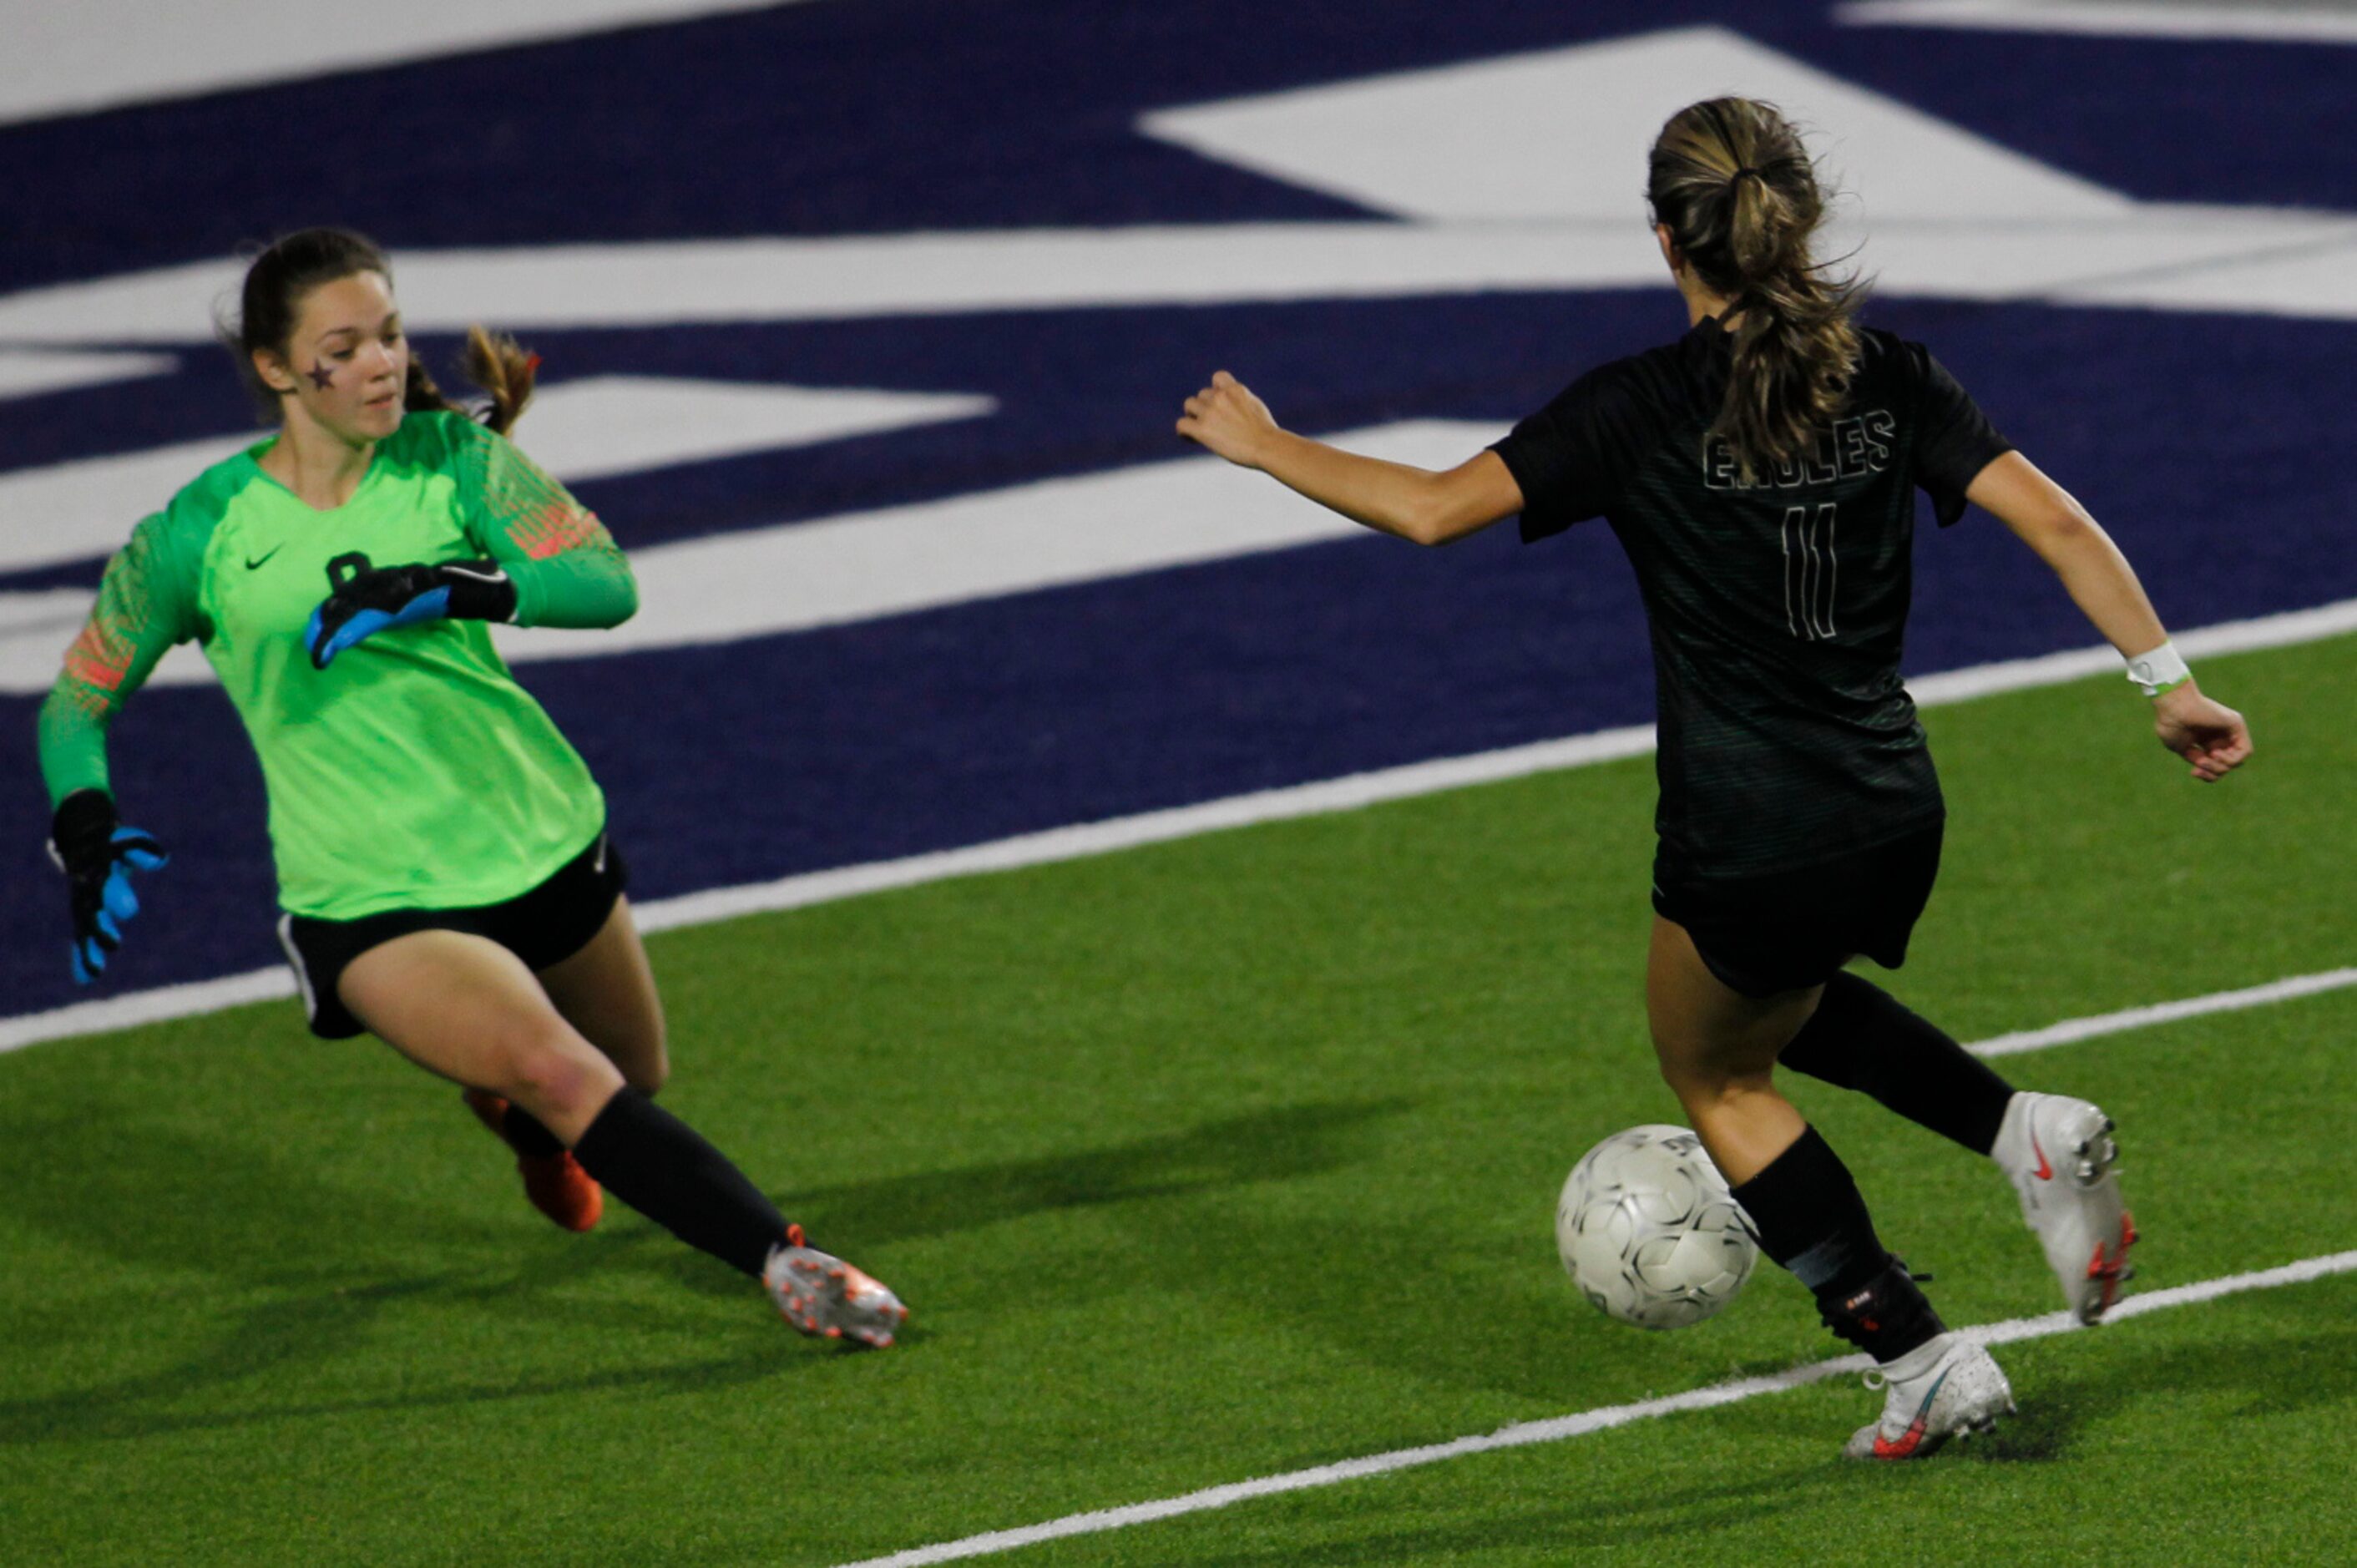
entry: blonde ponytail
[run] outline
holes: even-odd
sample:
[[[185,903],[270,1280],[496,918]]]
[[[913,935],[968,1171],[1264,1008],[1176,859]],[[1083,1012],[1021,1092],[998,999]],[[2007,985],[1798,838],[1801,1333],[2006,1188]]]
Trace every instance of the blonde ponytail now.
[[[1651,153],[1649,191],[1655,217],[1706,287],[1728,299],[1737,322],[1727,396],[1708,434],[1727,442],[1747,478],[1805,455],[1841,411],[1860,347],[1852,317],[1864,285],[1857,280],[1830,278],[1812,258],[1811,242],[1824,217],[1824,197],[1799,135],[1771,105],[1727,97],[1693,104],[1668,121]]]

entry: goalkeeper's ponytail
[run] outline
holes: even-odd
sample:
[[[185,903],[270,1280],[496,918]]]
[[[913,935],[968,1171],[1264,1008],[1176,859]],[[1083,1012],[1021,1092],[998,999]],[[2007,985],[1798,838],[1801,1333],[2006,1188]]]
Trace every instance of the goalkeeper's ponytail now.
[[[504,435],[511,430],[533,395],[540,357],[522,349],[511,335],[493,332],[479,324],[469,327],[464,365],[468,380],[490,399],[479,418],[490,429]],[[444,396],[420,357],[413,350],[404,393],[404,406],[410,410],[451,410],[469,413]]]
[[[363,272],[375,272],[391,285],[393,273],[386,253],[374,242],[352,231],[317,227],[284,236],[253,256],[243,282],[237,316],[219,322],[219,334],[234,357],[266,423],[276,424],[283,418],[282,394],[263,381],[253,364],[254,352],[264,349],[284,359],[305,297],[316,288]],[[479,417],[492,431],[510,432],[533,396],[538,360],[504,333],[492,333],[479,325],[470,328],[464,367],[468,377],[490,399]],[[445,397],[419,355],[412,349],[404,400],[405,409],[472,413]]]

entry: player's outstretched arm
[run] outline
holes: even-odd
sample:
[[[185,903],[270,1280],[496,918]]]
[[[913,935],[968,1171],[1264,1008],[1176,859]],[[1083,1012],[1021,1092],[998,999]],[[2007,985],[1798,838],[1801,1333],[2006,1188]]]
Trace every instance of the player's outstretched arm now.
[[[1268,473],[1289,488],[1361,524],[1426,545],[1445,544],[1521,510],[1524,499],[1510,470],[1496,453],[1485,450],[1456,468],[1437,472],[1358,455],[1284,431],[1257,395],[1223,370],[1186,403],[1176,431],[1229,461]]]
[[[2241,714],[2203,695],[2177,656],[2132,567],[2104,529],[2078,501],[2018,452],[2008,452],[1988,464],[1966,489],[1967,499],[1996,515],[2054,570],[2083,612],[2129,663],[2129,674],[2154,698],[2156,730],[2163,746],[2187,760],[2197,780],[2216,781],[2244,761],[2253,750],[2247,726]]]
[[[64,657],[62,669],[38,716],[38,758],[54,811],[49,838],[50,855],[68,878],[72,930],[71,972],[78,984],[95,980],[123,940],[123,927],[140,908],[129,873],[159,870],[168,858],[154,836],[119,822],[110,784],[106,736],[113,718],[172,645],[195,635],[195,544],[161,515],[139,524],[127,546],[109,562],[90,617]]]

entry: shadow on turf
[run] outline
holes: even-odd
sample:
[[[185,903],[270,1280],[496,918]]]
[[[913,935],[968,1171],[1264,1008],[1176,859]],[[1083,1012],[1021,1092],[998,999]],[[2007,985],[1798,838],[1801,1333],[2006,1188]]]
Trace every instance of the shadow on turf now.
[[[1536,1508],[1483,1509],[1480,1520],[1415,1529],[1374,1530],[1313,1545],[1297,1540],[1281,1546],[1217,1556],[1187,1556],[1189,1568],[1318,1568],[1321,1565],[1421,1563],[1456,1559],[1458,1554],[1517,1546],[1572,1552],[1599,1552],[1614,1556],[1649,1546],[1665,1545],[1673,1561],[1706,1531],[1757,1521],[1813,1500],[1824,1471],[1809,1466],[1738,1485],[1714,1487],[1706,1496],[1670,1487],[1656,1495],[1625,1499],[1606,1498]]]
[[[1416,1528],[1383,1528],[1384,1503],[1370,1496],[1361,1530],[1312,1545],[1297,1539],[1280,1546],[1214,1556],[1187,1555],[1190,1568],[1316,1568],[1322,1565],[1422,1563],[1514,1547],[1623,1559],[1641,1552],[1665,1557],[1716,1551],[1730,1543],[1709,1539],[1716,1530],[1736,1531],[1798,1508],[1816,1506],[1857,1485],[1906,1485],[1964,1467],[2067,1460],[2080,1430],[2114,1416],[2150,1391],[2218,1391],[2246,1396],[2239,1415],[2289,1413],[2344,1402],[2356,1375],[2319,1375],[2319,1369],[2357,1366],[2357,1327],[2318,1333],[2295,1326],[2301,1354],[2289,1357],[2281,1339],[2226,1345],[2186,1344],[2159,1351],[2104,1377],[2040,1378],[2026,1394],[2023,1411],[1991,1434],[1911,1466],[1863,1466],[1832,1456],[1847,1431],[1827,1427],[1825,1460],[1744,1481],[1697,1487],[1690,1476],[1664,1476],[1660,1491],[1517,1509],[1521,1492],[1507,1492],[1478,1519]],[[1566,1449],[1608,1437],[1573,1439]]]
[[[2357,1377],[2357,1326],[2318,1329],[2303,1319],[2287,1326],[2287,1337],[2297,1339],[2298,1354],[2287,1354],[2284,1340],[2220,1346],[2190,1344],[2160,1350],[2136,1362],[2134,1378],[2040,1375],[2023,1395],[2020,1413],[2001,1423],[1991,1439],[1958,1450],[1965,1459],[1983,1464],[2040,1463],[2069,1458],[2082,1429],[2111,1418],[2150,1389],[2179,1393],[2212,1391],[2246,1396],[2234,1415],[2251,1417],[2289,1413],[2347,1402]]]
[[[239,1296],[275,1291],[279,1298],[248,1307],[199,1351],[169,1367],[42,1397],[0,1401],[0,1445],[66,1438],[118,1438],[331,1413],[444,1407],[627,1387],[683,1391],[748,1382],[834,1359],[829,1355],[781,1355],[778,1326],[764,1314],[748,1313],[743,1352],[694,1362],[466,1387],[427,1387],[395,1396],[230,1411],[174,1411],[199,1390],[221,1391],[287,1369],[365,1352],[375,1319],[404,1300],[511,1302],[517,1310],[560,1317],[567,1332],[644,1326],[642,1306],[550,1299],[555,1290],[603,1267],[655,1269],[698,1294],[744,1298],[747,1282],[626,1216],[589,1238],[565,1238],[480,1221],[406,1197],[398,1180],[362,1193],[318,1180],[297,1156],[122,1122],[93,1131],[87,1123],[22,1118],[0,1122],[0,1182],[14,1217],[143,1273],[201,1273]],[[1275,1109],[1102,1150],[822,1188],[793,1195],[788,1206],[820,1230],[872,1244],[962,1232],[1035,1213],[1201,1195],[1329,1170],[1364,1155],[1353,1134],[1407,1106],[1405,1100]],[[418,1256],[482,1259],[482,1267],[417,1273]],[[712,1325],[699,1320],[694,1333],[708,1345]]]
[[[445,1407],[625,1387],[684,1391],[751,1381],[832,1361],[824,1351],[802,1355],[745,1280],[637,1222],[581,1238],[564,1236],[525,1217],[493,1224],[409,1197],[398,1178],[361,1191],[319,1180],[298,1157],[123,1121],[105,1127],[25,1116],[0,1119],[0,1187],[11,1219],[59,1236],[72,1252],[103,1256],[122,1266],[130,1287],[119,1302],[57,1325],[16,1326],[15,1355],[56,1354],[44,1347],[168,1342],[201,1322],[199,1347],[167,1366],[36,1397],[0,1398],[0,1445],[63,1438],[117,1438],[339,1412]],[[526,1368],[513,1380],[454,1386],[427,1380],[398,1395],[299,1404],[268,1402],[266,1380],[279,1373],[371,1353],[375,1323],[407,1302],[490,1304],[500,1312],[529,1315],[553,1337],[646,1330],[650,1312],[644,1302],[585,1298],[566,1287],[643,1247],[678,1253],[709,1288],[744,1302],[741,1348],[692,1362],[547,1377]],[[731,1328],[697,1309],[683,1317],[683,1340],[707,1349]],[[254,1391],[252,1410],[218,1409],[242,1387]],[[201,1391],[214,1409],[183,1410]],[[420,1270],[422,1257],[463,1265]]]
[[[972,1165],[909,1176],[792,1190],[776,1197],[780,1210],[807,1227],[813,1245],[843,1251],[859,1262],[890,1243],[953,1236],[1034,1215],[1127,1206],[1222,1194],[1244,1186],[1315,1175],[1363,1161],[1372,1155],[1358,1134],[1373,1122],[1406,1112],[1413,1101],[1390,1100],[1275,1108],[1098,1150]],[[625,1226],[604,1228],[593,1240],[610,1261],[626,1252],[630,1265],[665,1275],[685,1289],[709,1297],[740,1294],[741,1282],[676,1246],[641,1247],[656,1233]],[[926,1335],[912,1322],[903,1342],[920,1343]]]
[[[1356,1163],[1370,1155],[1360,1134],[1372,1123],[1411,1109],[1411,1101],[1394,1099],[1274,1108],[1098,1150],[955,1168],[925,1174],[796,1191],[784,1206],[809,1224],[814,1235],[839,1236],[862,1247],[956,1234],[1032,1215],[1222,1192],[1242,1187],[1319,1174]]]

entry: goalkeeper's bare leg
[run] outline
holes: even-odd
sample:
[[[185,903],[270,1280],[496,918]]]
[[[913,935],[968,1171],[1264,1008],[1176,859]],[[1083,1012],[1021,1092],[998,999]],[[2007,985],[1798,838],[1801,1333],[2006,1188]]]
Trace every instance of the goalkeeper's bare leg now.
[[[395,938],[354,959],[339,978],[339,997],[358,1019],[414,1063],[468,1088],[489,1091],[524,1108],[611,1191],[680,1238],[766,1283],[791,1322],[805,1333],[849,1337],[872,1345],[887,1345],[907,1313],[889,1291],[841,1261],[817,1253],[724,1155],[630,1084],[618,1066],[563,1015],[530,970],[508,949],[471,933],[433,929]],[[827,1288],[781,1291],[780,1278],[790,1270],[805,1288],[813,1258]]]
[[[630,1087],[651,1098],[666,1084],[670,1070],[666,1026],[660,996],[627,897],[621,896],[597,935],[578,951],[537,973],[538,981],[558,1013],[615,1065]]]
[[[618,894],[597,933],[577,951],[534,972],[558,1013],[619,1069],[630,1087],[651,1098],[665,1085],[669,1071],[666,1033],[660,996],[625,897]],[[602,1192],[569,1150],[527,1110],[487,1090],[469,1088],[463,1096],[469,1109],[512,1149],[527,1196],[535,1207],[559,1227],[577,1232],[593,1229],[602,1213]]]

